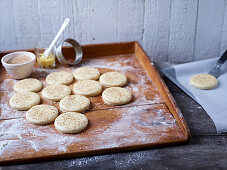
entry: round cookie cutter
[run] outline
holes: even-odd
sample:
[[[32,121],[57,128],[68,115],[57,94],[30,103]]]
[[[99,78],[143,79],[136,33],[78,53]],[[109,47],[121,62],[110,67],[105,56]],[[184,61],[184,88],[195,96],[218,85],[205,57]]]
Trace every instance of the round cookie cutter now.
[[[83,53],[82,49],[80,45],[76,40],[72,39],[67,39],[63,41],[56,49],[56,55],[59,62],[63,64],[75,65],[79,63],[80,63],[80,62],[82,59]],[[70,62],[67,60],[65,58],[62,52],[62,47],[64,42],[66,42],[70,44],[73,48],[75,52],[75,56],[76,54],[74,62]]]

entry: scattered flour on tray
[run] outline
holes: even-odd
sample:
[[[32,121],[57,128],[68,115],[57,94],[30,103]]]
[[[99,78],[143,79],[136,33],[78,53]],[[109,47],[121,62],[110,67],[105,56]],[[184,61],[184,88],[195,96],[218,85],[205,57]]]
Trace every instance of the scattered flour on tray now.
[[[54,129],[52,125],[39,126],[28,124],[24,118],[14,119],[0,122],[0,154],[3,158],[5,154],[9,155],[11,151],[15,150],[23,152],[23,147],[27,147],[28,151],[32,153],[43,150],[56,150],[55,153],[63,153],[67,151],[67,147],[74,143],[91,143],[91,146],[88,146],[88,150],[112,148],[124,146],[128,145],[132,145],[136,142],[141,144],[157,142],[161,140],[168,132],[169,128],[173,128],[178,127],[174,119],[165,120],[167,116],[163,113],[163,110],[155,110],[156,115],[153,118],[151,124],[147,127],[148,131],[141,131],[140,127],[138,128],[138,121],[142,113],[152,107],[151,105],[145,105],[143,106],[136,106],[125,109],[122,109],[121,115],[122,117],[118,120],[108,125],[108,128],[98,133],[94,131],[95,135],[92,141],[88,138],[79,135],[66,135],[58,132]],[[132,135],[129,137],[125,137],[129,135],[125,135],[130,131]],[[156,127],[154,135],[152,129]],[[153,114],[151,108],[151,112],[148,114]],[[143,126],[141,123],[139,126]]]
[[[114,61],[110,60],[112,61],[107,61],[99,59],[99,60],[86,61],[81,65],[82,67],[85,66],[89,66],[99,68],[105,68],[114,70],[123,72],[124,74],[127,71],[135,71],[135,66],[134,68],[132,64],[131,63],[132,63],[132,59],[131,58],[119,57],[118,56],[117,60]],[[129,65],[123,65],[122,67],[122,64],[128,64],[126,63],[130,63]]]
[[[4,152],[16,149],[20,149],[21,146],[17,144],[21,144],[25,146],[29,149],[29,147],[35,151],[39,151],[43,149],[55,149],[57,153],[58,152],[66,152],[67,146],[71,144],[73,142],[77,142],[82,138],[79,138],[75,135],[66,135],[56,132],[56,130],[48,125],[44,126],[37,126],[30,124],[28,124],[24,118],[19,118],[21,119],[13,119],[5,121],[0,122],[0,139],[1,137],[0,146],[0,155],[4,156]]]
[[[39,126],[28,124],[24,118],[18,118],[5,121],[0,121],[0,157],[12,150],[17,149],[25,151],[19,147],[28,147],[30,152],[34,153],[41,150],[55,149],[57,153],[63,153],[67,151],[67,147],[74,143],[91,141],[86,138],[81,137],[77,135],[65,135],[55,131],[53,125]],[[176,123],[174,119],[169,122],[165,120],[161,109],[153,121],[154,126],[156,122],[158,133],[161,135],[151,138],[151,133],[147,133],[137,130],[141,128],[136,128],[133,123],[137,124],[135,119],[135,115],[140,113],[144,106],[134,106],[127,109],[127,112],[122,111],[122,118],[112,124],[105,130],[101,133],[96,135],[97,140],[91,142],[95,142],[95,149],[101,149],[119,147],[126,145],[134,145],[135,139],[139,139],[143,143],[151,143],[159,141],[167,133],[169,128],[174,128]],[[105,68],[123,72],[124,73],[132,73],[139,78],[139,83],[132,82],[125,88],[131,89],[135,93],[145,93],[148,88],[151,88],[144,79],[148,79],[145,74],[141,74],[142,70],[138,69],[138,66],[131,65],[132,59],[128,58],[119,58],[115,61],[109,62],[101,60],[95,60],[91,62],[85,62],[80,66],[90,66],[100,68]],[[6,93],[7,93],[6,98],[10,98],[13,94],[12,84],[15,84],[16,80],[10,79],[6,79],[0,86],[0,91]],[[34,68],[32,77],[37,78],[44,78],[53,71],[59,71],[65,67],[61,67],[57,69],[49,69]],[[145,95],[140,96],[135,103],[137,105],[160,103],[160,96],[156,93],[153,100],[146,99]],[[1,100],[2,115],[10,112],[10,107],[7,102]],[[131,129],[134,132],[132,138],[125,138],[125,128]],[[77,67],[69,67],[63,70],[71,72]],[[17,111],[15,114],[24,114]],[[122,66],[119,62],[127,65]],[[94,146],[89,146],[90,150]],[[139,86],[144,88],[140,89],[139,90]],[[115,139],[114,141],[110,139]],[[8,85],[11,84],[11,87]]]
[[[7,93],[15,91],[13,89],[13,85],[18,81],[14,79],[5,79],[3,83],[0,84],[0,92]]]
[[[14,95],[12,94],[15,94],[13,87],[16,82],[16,80],[12,79],[5,79],[0,85],[0,91],[2,95],[0,97],[0,120],[6,118],[11,117],[12,113],[14,115],[12,116],[16,118],[19,117],[24,117],[21,114],[21,112],[15,110],[10,107],[9,102],[10,97]]]
[[[140,95],[137,99],[134,104],[140,104],[138,103],[149,104],[159,103],[163,102],[163,100],[159,98],[161,97],[159,94],[159,93],[156,88],[152,89],[157,93],[152,94],[154,95],[154,98],[152,100],[146,99],[146,91],[152,86],[148,86],[147,83],[153,84],[152,83],[152,82],[147,74],[143,74],[146,72],[142,69],[142,67],[137,64],[135,65],[132,64],[134,60],[130,57],[129,58],[125,57],[121,56],[123,57],[118,57],[117,59],[110,62],[111,61],[100,60],[96,60],[88,61],[84,62],[81,66],[89,66],[99,68],[104,68],[112,70],[119,71],[125,74],[128,74],[126,73],[136,76],[137,80],[138,80],[137,83],[133,82],[129,82],[126,88],[131,90],[136,93],[144,93],[144,95]],[[144,87],[141,89],[137,88],[139,87]],[[150,82],[145,82],[148,81]]]
[[[97,134],[97,138],[100,143],[99,142],[100,149],[119,147],[126,145],[134,145],[135,141],[143,143],[154,143],[159,141],[168,133],[170,128],[174,128],[178,126],[174,118],[170,115],[168,115],[164,114],[162,109],[158,110],[154,109],[156,113],[155,116],[153,116],[151,121],[149,125],[145,126],[140,123],[139,125],[138,122],[140,119],[141,114],[143,114],[144,110],[150,109],[151,106],[147,105],[143,105],[145,106],[137,106],[131,107],[126,110],[122,109],[124,110],[121,112],[122,116],[119,120],[114,122],[110,127],[106,129],[103,133]],[[128,133],[129,128],[131,131],[131,136],[125,135],[125,133]],[[147,131],[141,131],[144,127],[147,128]],[[148,114],[155,114],[152,111]],[[155,132],[151,130],[155,128]],[[146,115],[149,116],[147,113]],[[168,118],[168,120],[165,119]]]

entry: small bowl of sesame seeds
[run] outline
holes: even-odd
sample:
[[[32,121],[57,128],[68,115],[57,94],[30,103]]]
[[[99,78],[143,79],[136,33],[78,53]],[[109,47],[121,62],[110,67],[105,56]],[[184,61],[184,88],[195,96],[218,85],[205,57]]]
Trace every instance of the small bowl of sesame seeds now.
[[[12,78],[17,79],[22,79],[27,77],[31,75],[34,66],[35,60],[36,62],[36,57],[33,53],[25,51],[18,51],[20,52],[16,52],[10,53],[4,56],[1,60],[2,64],[5,68],[7,72]]]

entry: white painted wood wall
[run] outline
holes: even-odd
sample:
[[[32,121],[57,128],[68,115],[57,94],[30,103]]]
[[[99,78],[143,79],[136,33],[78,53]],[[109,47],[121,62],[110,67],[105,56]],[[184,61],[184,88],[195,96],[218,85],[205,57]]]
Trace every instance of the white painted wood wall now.
[[[38,40],[46,47],[49,43],[67,16],[72,20],[60,40],[61,41],[66,38],[74,38],[82,44],[103,43],[108,42],[129,41],[134,40],[139,41],[150,57],[155,61],[186,62],[208,58],[218,57],[227,47],[227,4],[226,0],[0,0],[0,51],[9,50],[33,48]]]

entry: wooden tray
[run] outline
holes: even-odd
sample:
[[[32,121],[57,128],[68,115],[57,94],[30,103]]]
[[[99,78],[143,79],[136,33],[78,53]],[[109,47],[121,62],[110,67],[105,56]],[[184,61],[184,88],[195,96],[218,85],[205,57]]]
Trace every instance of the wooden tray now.
[[[190,133],[186,123],[182,115],[168,89],[140,45],[136,42],[128,42],[124,43],[117,43],[105,44],[87,45],[83,46],[84,56],[82,63],[77,66],[64,66],[57,64],[56,69],[42,69],[36,66],[31,76],[40,79],[46,87],[45,78],[51,71],[64,70],[71,72],[77,67],[86,66],[90,66],[98,68],[103,73],[112,70],[118,71],[126,74],[129,80],[126,88],[132,90],[133,98],[129,104],[120,106],[110,106],[105,104],[100,96],[89,98],[91,102],[91,107],[89,111],[85,113],[89,120],[89,125],[86,130],[79,134],[63,134],[55,130],[53,124],[42,126],[38,126],[27,123],[25,119],[25,112],[11,109],[8,103],[9,99],[14,93],[13,86],[17,80],[11,79],[1,64],[0,70],[1,72],[0,79],[0,102],[1,106],[0,115],[0,163],[5,164],[11,162],[22,162],[32,160],[42,160],[72,157],[126,150],[153,147],[155,147],[166,144],[183,142],[188,140]],[[73,49],[66,47],[63,53],[69,57],[73,57]],[[46,103],[58,107],[58,103],[42,99],[41,103]],[[9,51],[0,53],[0,57],[8,53],[13,51]],[[26,50],[32,52],[34,50]]]

